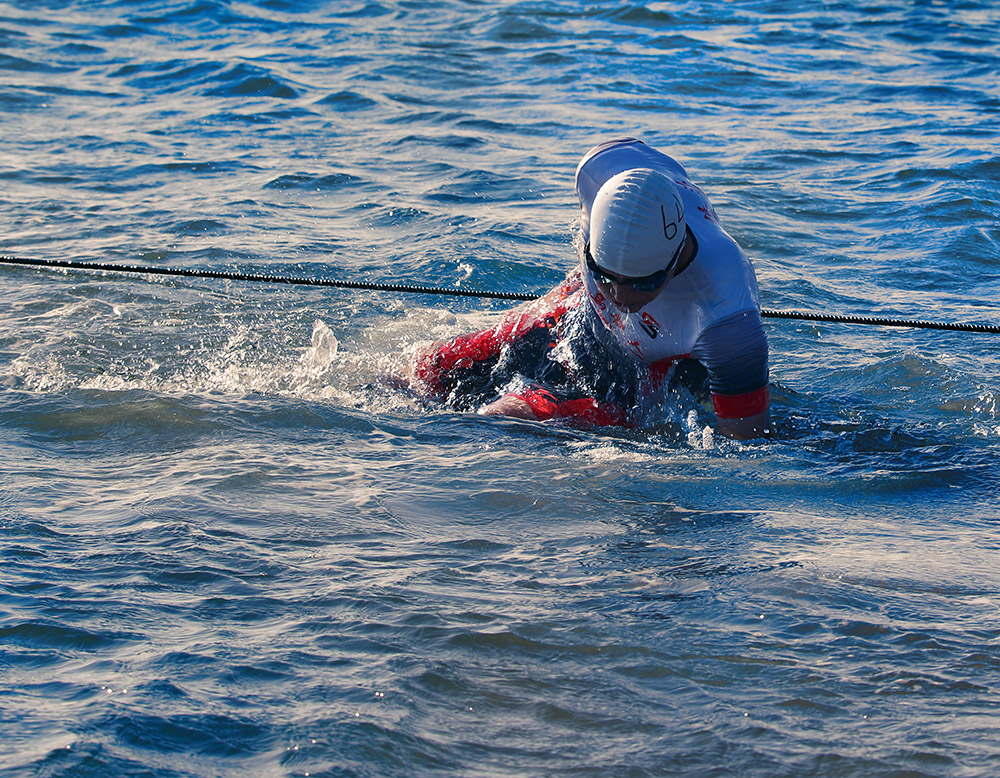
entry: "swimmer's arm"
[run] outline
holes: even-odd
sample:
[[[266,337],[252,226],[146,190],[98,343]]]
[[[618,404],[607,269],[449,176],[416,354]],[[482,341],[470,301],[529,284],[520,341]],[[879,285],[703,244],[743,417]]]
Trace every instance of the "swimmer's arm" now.
[[[718,431],[725,436],[738,440],[745,440],[767,434],[770,424],[767,339],[758,311],[752,310],[729,316],[706,329],[692,350],[692,356],[704,364],[708,372]]]
[[[504,346],[517,340],[538,327],[550,327],[574,304],[568,300],[583,284],[577,270],[571,272],[561,284],[539,298],[524,304],[508,312],[497,325],[488,329],[429,344],[415,354],[410,371],[410,384],[436,397],[443,398],[450,389],[450,373],[457,368],[467,367],[496,357]]]

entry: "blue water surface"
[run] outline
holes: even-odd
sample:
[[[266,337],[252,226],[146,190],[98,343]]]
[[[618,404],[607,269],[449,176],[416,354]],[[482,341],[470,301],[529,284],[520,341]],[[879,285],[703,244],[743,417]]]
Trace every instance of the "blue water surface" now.
[[[1000,343],[995,336],[768,319],[775,436],[743,445],[711,436],[707,411],[683,399],[652,429],[591,431],[448,412],[387,383],[421,343],[489,325],[511,302],[194,279],[0,267],[0,776],[643,777],[647,776],[996,776],[1000,770],[1000,507]],[[764,308],[1000,324],[999,8],[985,0],[790,3],[783,0],[636,3],[480,0],[21,0],[0,3],[0,251],[2,255],[538,293],[558,282],[575,261],[575,163],[595,142],[636,135],[677,157],[713,199],[723,223],[755,261]]]

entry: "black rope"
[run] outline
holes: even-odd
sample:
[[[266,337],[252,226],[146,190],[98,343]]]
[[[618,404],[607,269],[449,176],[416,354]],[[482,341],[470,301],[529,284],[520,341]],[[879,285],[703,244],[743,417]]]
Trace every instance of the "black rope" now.
[[[760,314],[764,317],[804,320],[836,323],[859,324],[874,326],[905,327],[940,330],[985,333],[1000,333],[1000,326],[963,323],[936,322],[928,321],[847,315],[825,314],[810,312],[782,311],[762,309]]]
[[[457,296],[522,301],[538,300],[539,295],[535,294],[447,288],[371,282],[359,282],[303,277],[276,276],[236,272],[83,262],[68,260],[51,260],[19,258],[0,255],[0,264],[49,268],[65,268],[91,271],[131,273],[299,285],[420,294]],[[902,327],[981,333],[1000,334],[1000,326],[913,320],[761,309],[762,317],[877,326]]]
[[[356,282],[304,277],[275,276],[237,272],[96,263],[67,260],[50,260],[17,258],[8,256],[0,256],[0,263],[9,265],[80,269],[90,271],[133,273],[271,283],[367,290],[504,299],[525,301],[537,299],[538,295],[490,291],[454,289],[367,282]]]

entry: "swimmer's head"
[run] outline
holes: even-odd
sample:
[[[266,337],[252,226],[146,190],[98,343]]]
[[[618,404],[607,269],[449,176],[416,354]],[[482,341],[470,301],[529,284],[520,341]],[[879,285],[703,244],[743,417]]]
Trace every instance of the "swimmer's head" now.
[[[683,204],[676,186],[668,176],[652,169],[636,168],[613,176],[599,190],[592,205],[590,217],[590,249],[594,262],[601,268],[626,277],[639,277],[652,275],[675,265],[685,244],[686,227]]]

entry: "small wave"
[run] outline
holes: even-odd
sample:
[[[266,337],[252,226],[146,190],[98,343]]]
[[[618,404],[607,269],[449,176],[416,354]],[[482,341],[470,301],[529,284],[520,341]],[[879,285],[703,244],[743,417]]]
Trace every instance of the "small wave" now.
[[[553,51],[532,55],[529,60],[532,64],[545,67],[574,64],[578,61],[577,57],[571,53],[565,52],[555,52]]]
[[[114,713],[101,723],[102,728],[115,732],[121,742],[135,748],[156,753],[198,754],[219,757],[232,757],[263,753],[274,748],[276,736],[271,729],[251,721],[222,715],[192,715],[178,714],[163,716],[123,710]]]
[[[449,124],[459,119],[467,117],[467,114],[451,111],[419,111],[406,113],[387,118],[384,123],[392,125],[397,124],[419,124],[428,123],[432,125]],[[397,99],[395,95],[391,99]]]
[[[234,173],[244,173],[253,167],[249,163],[233,160],[171,161],[141,164],[130,167],[113,167],[97,172],[83,168],[73,172],[87,180],[86,188],[94,191],[114,193],[122,193],[145,189],[162,184],[167,181],[177,181],[177,174],[186,174],[196,178],[203,178]],[[170,223],[170,219],[163,222]]]
[[[46,73],[61,73],[72,72],[75,68],[57,66],[25,59],[5,54],[0,54],[0,70],[5,70],[23,72]]]
[[[542,24],[519,17],[510,17],[505,19],[499,24],[495,26],[491,32],[491,37],[495,40],[506,42],[545,41],[551,41],[563,36]]]
[[[39,95],[30,92],[8,88],[0,91],[0,111],[7,112],[16,112],[32,110],[39,110],[46,107],[45,98]]]
[[[128,85],[136,88],[169,90],[174,92],[189,84],[197,84],[213,80],[216,74],[225,67],[225,63],[206,61],[192,61],[184,59],[172,59],[168,60],[149,62],[143,61],[126,64],[109,74],[110,79],[122,79]]]
[[[335,13],[332,15],[339,18],[376,18],[390,15],[396,13],[393,9],[376,2],[370,2],[359,8]]]
[[[280,79],[269,73],[261,68],[242,63],[230,70],[217,75],[214,79],[225,83],[209,90],[205,93],[210,96],[263,96],[284,99],[294,99],[299,97],[299,92]]]
[[[74,56],[84,56],[106,54],[106,49],[91,44],[79,43],[67,43],[56,49],[59,53]]]
[[[346,90],[331,94],[320,100],[315,104],[328,106],[340,111],[357,111],[370,109],[378,105],[376,101],[352,91]]]
[[[37,85],[32,88],[42,94],[74,97],[83,98],[97,98],[120,99],[125,96],[120,92],[98,90],[83,88],[75,88],[59,85]]]
[[[0,45],[6,46],[10,45],[11,46],[23,43],[28,37],[25,33],[15,30],[4,28],[0,28]],[[3,21],[10,21],[6,19]]]
[[[138,16],[131,19],[132,24],[158,27],[172,25],[198,26],[204,29],[227,28],[250,25],[260,27],[269,27],[274,24],[265,16],[246,16],[236,13],[231,3],[214,0],[196,0],[189,4],[174,8],[157,16]]]
[[[605,14],[608,20],[631,26],[658,28],[675,28],[684,21],[679,15],[666,11],[658,11],[652,10],[643,5],[627,5],[622,8]]]
[[[137,639],[139,636],[122,633],[99,633],[63,625],[32,621],[0,626],[0,643],[5,643],[34,648],[55,649],[64,649],[86,651],[106,650],[129,640]]]
[[[471,170],[462,173],[454,180],[425,195],[427,199],[437,202],[462,203],[518,199],[523,199],[525,194],[541,188],[537,182],[527,179],[514,176],[507,176],[487,170]]]
[[[230,229],[229,225],[212,219],[194,219],[178,222],[171,230],[173,233],[183,235],[188,234],[199,235],[227,233]]]
[[[482,137],[451,134],[445,135],[411,135],[400,138],[397,142],[398,146],[415,145],[428,145],[439,146],[456,149],[465,149],[483,146],[487,142]]]
[[[347,173],[342,172],[322,175],[315,175],[303,173],[288,174],[282,175],[264,184],[264,189],[293,190],[309,190],[313,191],[330,190],[336,190],[363,182],[360,177]]]
[[[367,209],[365,215],[365,225],[375,227],[393,227],[408,224],[417,220],[424,219],[429,216],[428,212],[417,208],[393,206],[378,206],[371,209]]]
[[[95,33],[97,38],[106,38],[111,40],[141,37],[149,34],[148,29],[132,24],[113,24],[96,28]]]

